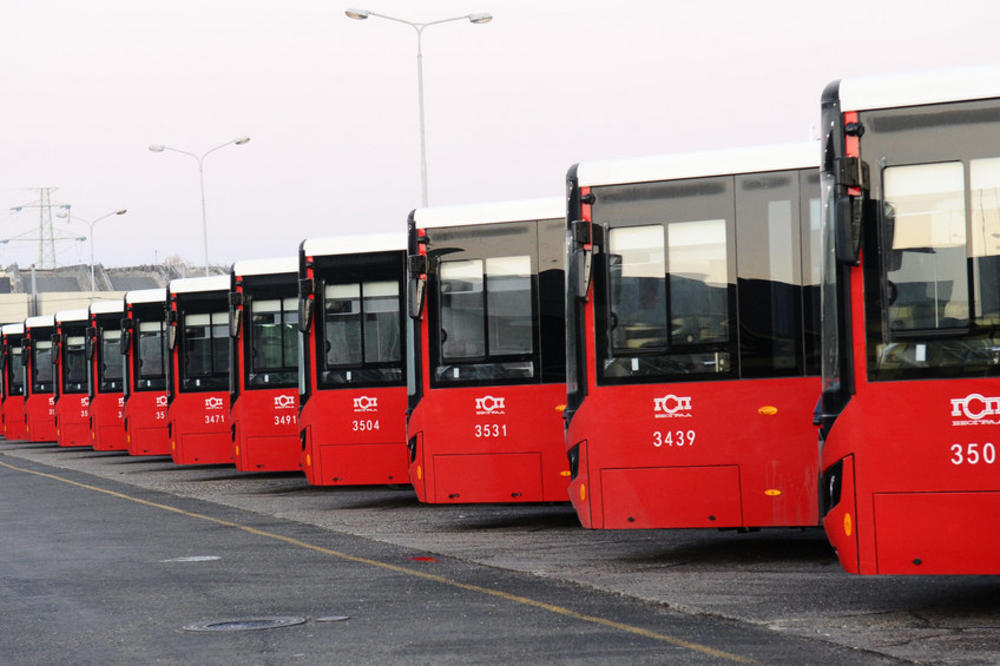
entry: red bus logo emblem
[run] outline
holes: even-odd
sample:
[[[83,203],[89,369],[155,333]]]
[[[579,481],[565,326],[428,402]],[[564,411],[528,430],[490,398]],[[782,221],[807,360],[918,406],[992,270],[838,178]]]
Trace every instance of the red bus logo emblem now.
[[[1000,423],[1000,421],[986,417],[1000,415],[1000,397],[986,397],[977,393],[972,393],[963,398],[951,399],[951,417],[960,417],[953,421],[952,425],[992,425]]]
[[[156,397],[156,404],[155,402],[157,408],[165,408],[168,404],[168,400],[166,395],[161,395]]]
[[[220,397],[209,397],[205,399],[205,410],[218,410],[223,408],[223,399]]]
[[[377,397],[364,396],[360,396],[353,399],[354,412],[373,412],[378,411],[378,401]]]
[[[655,418],[689,418],[693,416],[690,412],[692,408],[692,401],[691,397],[680,397],[673,394],[669,394],[661,397],[653,398],[654,412]]]
[[[496,415],[505,413],[505,398],[486,395],[475,400],[476,413],[482,415]]]
[[[55,400],[54,396],[50,396],[48,399],[48,404],[49,406],[53,406],[55,404]]]
[[[295,396],[286,394],[287,395],[279,395],[274,397],[274,409],[295,409]]]
[[[80,400],[80,404],[81,408],[89,407],[89,397],[87,396],[83,396]]]
[[[118,397],[118,405],[119,409],[124,407],[124,397],[122,397],[124,396]]]

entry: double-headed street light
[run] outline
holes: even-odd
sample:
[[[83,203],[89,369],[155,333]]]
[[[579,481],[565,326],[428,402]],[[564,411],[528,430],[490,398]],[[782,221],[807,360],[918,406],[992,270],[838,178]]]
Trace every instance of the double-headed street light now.
[[[415,29],[417,36],[417,49],[416,58],[417,64],[418,102],[420,141],[422,207],[426,207],[428,203],[427,168],[425,134],[424,101],[422,65],[422,32],[428,26],[457,21],[466,20],[474,24],[484,24],[492,21],[492,15],[488,13],[474,13],[461,16],[426,22],[413,22],[359,8],[351,8],[344,11],[347,17],[357,20],[364,20],[370,17],[376,17],[408,25]]]
[[[148,150],[159,153],[166,151],[171,151],[190,156],[197,161],[200,181],[203,230],[204,264],[205,275],[209,276],[208,235],[205,196],[205,183],[203,167],[203,163],[206,157],[213,152],[230,145],[244,145],[250,141],[249,137],[244,136],[227,142],[210,149],[201,155],[159,144],[150,145]]]
[[[70,214],[70,205],[64,205],[61,211],[55,214],[57,217],[84,222],[89,226],[89,232],[88,234],[90,250],[90,272],[91,294],[91,300],[93,300],[95,295],[95,276],[94,245],[93,238],[95,225],[99,222],[110,217],[118,215],[124,215],[128,210],[124,208],[110,212],[93,220],[89,220]],[[76,240],[84,240],[80,238]]]

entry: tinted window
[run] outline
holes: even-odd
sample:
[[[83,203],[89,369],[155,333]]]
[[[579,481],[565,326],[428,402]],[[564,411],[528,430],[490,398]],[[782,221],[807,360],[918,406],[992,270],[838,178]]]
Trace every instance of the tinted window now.
[[[85,337],[81,335],[67,335],[63,341],[62,364],[62,388],[65,393],[81,393],[87,391],[87,363],[85,345]]]
[[[123,385],[124,357],[121,353],[120,341],[122,332],[117,328],[105,328],[100,331],[98,354],[99,379],[99,392],[121,392]]]
[[[180,366],[180,387],[182,391],[192,391],[228,388],[229,354],[228,311],[207,313],[187,314],[182,315],[182,354]]]
[[[296,298],[271,299],[250,299],[251,320],[249,345],[250,353],[249,372],[247,378],[248,387],[285,387],[297,385],[298,352],[299,338],[297,327],[298,313]]]

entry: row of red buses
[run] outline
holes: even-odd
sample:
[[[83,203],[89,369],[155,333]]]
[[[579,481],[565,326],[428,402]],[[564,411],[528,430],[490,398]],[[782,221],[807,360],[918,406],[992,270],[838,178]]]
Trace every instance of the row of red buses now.
[[[563,443],[562,410],[565,403],[564,243],[565,203],[559,198],[476,205],[417,209],[409,218],[409,311],[413,336],[413,363],[407,366],[409,398],[407,428],[410,480],[421,502],[438,503],[566,501],[569,472]]]
[[[239,471],[296,471],[301,469],[301,448],[298,425],[298,370],[301,351],[298,324],[298,260],[294,257],[241,261],[233,265],[230,277],[230,335],[232,339],[232,380],[230,386],[230,413],[234,463]]]
[[[0,412],[4,437],[9,440],[17,440],[26,439],[27,435],[24,406],[24,385],[25,373],[23,348],[24,330],[24,323],[4,324],[0,330],[2,338],[0,345],[0,367],[2,367],[2,408]]]
[[[124,295],[125,314],[122,320],[121,349],[124,356],[124,399],[123,418],[126,444],[130,455],[170,455],[170,447],[167,429],[166,361],[164,339],[166,314],[166,289],[131,290]]]
[[[52,355],[55,403],[54,423],[57,445],[67,447],[90,446],[92,441],[90,428],[86,340],[89,327],[89,311],[84,308],[57,312],[55,316],[55,332],[52,339],[53,349]]]
[[[48,442],[56,440],[55,430],[54,385],[55,381],[54,372],[52,339],[54,332],[54,315],[41,315],[27,318],[24,323],[25,335],[23,343],[25,368],[25,424],[27,439],[32,442]]]
[[[91,443],[92,449],[100,451],[127,450],[123,417],[124,403],[124,360],[121,343],[124,300],[94,302],[89,306],[90,326],[87,333],[88,383],[89,406],[88,411]]]
[[[406,344],[405,305],[406,241],[404,233],[304,240],[299,249],[299,326],[303,336],[304,357],[300,367],[300,400],[299,429],[302,451],[302,466],[310,485],[400,484],[408,482],[408,458],[406,444]]]
[[[822,97],[824,249],[822,343],[822,510],[824,527],[846,571],[863,574],[997,574],[1000,566],[1000,276],[1000,69],[981,69],[838,81],[828,85]]]
[[[566,440],[571,476],[570,498],[584,527],[617,529],[718,527],[741,528],[818,525],[817,472],[819,455],[812,418],[819,389],[819,180],[817,145],[808,143],[695,154],[581,163],[569,169]]]
[[[233,463],[233,445],[229,424],[229,384],[230,378],[229,297],[230,275],[215,276],[172,280],[168,286],[169,304],[167,332],[168,364],[167,388],[168,404],[167,425],[172,459],[177,465]]]

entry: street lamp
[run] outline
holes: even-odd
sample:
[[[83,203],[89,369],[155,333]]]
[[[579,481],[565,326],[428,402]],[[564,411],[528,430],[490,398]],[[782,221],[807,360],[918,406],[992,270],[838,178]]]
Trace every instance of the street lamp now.
[[[115,210],[93,220],[87,220],[71,214],[69,205],[64,205],[62,211],[57,212],[55,216],[69,220],[76,220],[88,224],[89,228],[90,264],[91,300],[93,301],[95,294],[95,271],[93,238],[94,228],[97,223],[112,216],[123,215],[128,211],[124,208]],[[85,240],[82,238],[75,239],[79,241]]]
[[[210,149],[201,155],[159,144],[152,144],[147,148],[152,152],[160,153],[166,151],[171,151],[190,156],[196,160],[198,165],[200,182],[203,231],[204,259],[204,267],[205,275],[209,276],[208,239],[205,194],[205,185],[203,163],[206,157],[213,152],[230,145],[244,145],[250,141],[249,137],[244,136],[227,142]]]
[[[457,21],[467,20],[474,24],[482,24],[489,23],[494,18],[488,13],[474,13],[461,16],[420,23],[409,21],[359,8],[350,8],[344,11],[347,17],[357,20],[364,20],[370,17],[376,17],[408,25],[415,29],[417,37],[417,51],[416,55],[417,69],[419,122],[420,139],[421,179],[421,199],[423,208],[428,205],[427,168],[425,133],[424,102],[422,64],[422,32],[428,26]]]

